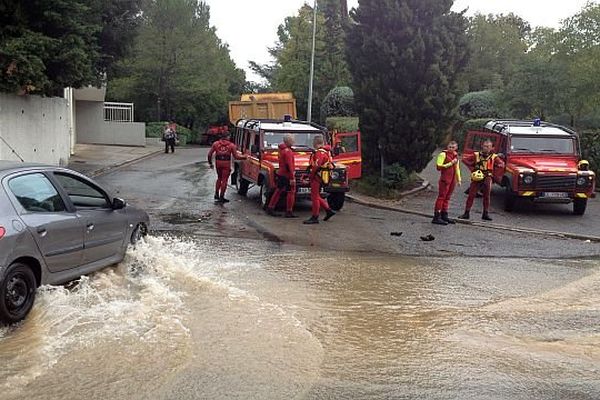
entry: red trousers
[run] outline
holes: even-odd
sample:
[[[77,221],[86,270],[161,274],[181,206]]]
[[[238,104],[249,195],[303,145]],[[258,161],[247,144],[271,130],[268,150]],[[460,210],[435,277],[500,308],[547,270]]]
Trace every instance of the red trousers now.
[[[221,167],[217,166],[216,169],[217,175],[217,179],[215,187],[215,193],[220,195],[220,197],[224,197],[227,188],[228,182],[229,177],[231,172],[230,166],[225,167]]]
[[[472,208],[474,200],[479,189],[483,186],[483,211],[489,211],[491,193],[492,185],[492,177],[486,177],[483,182],[471,182],[467,201],[465,210],[468,211]]]
[[[295,201],[296,189],[295,184],[290,186],[289,191],[288,188],[277,188],[273,194],[270,200],[268,207],[270,209],[275,209],[279,201],[282,194],[286,192],[286,210],[288,213],[292,213],[294,207]]]
[[[320,209],[321,207],[326,210],[330,210],[328,203],[320,196],[321,183],[316,179],[310,181],[311,194],[312,208],[312,217],[318,217],[320,213]]]
[[[449,204],[450,200],[455,188],[456,184],[455,178],[448,182],[442,179],[440,179],[438,186],[438,195],[437,199],[435,203],[435,207],[434,211],[437,212],[441,211],[443,212],[447,212],[449,208]]]

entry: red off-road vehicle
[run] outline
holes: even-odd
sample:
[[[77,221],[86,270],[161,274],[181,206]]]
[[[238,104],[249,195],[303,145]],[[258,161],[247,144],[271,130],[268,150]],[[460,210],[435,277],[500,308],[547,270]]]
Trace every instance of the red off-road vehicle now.
[[[295,138],[295,144],[293,148],[295,159],[297,191],[297,197],[310,197],[310,186],[304,182],[308,175],[309,160],[313,150],[312,145],[315,135],[322,135],[329,145],[333,145],[331,136],[325,128],[306,122],[288,119],[284,120],[265,120],[257,119],[241,120],[237,122],[234,134],[232,139],[242,153],[249,157],[245,160],[235,161],[234,171],[232,175],[232,183],[236,185],[238,193],[242,195],[246,194],[251,185],[260,185],[260,197],[261,205],[265,206],[269,201],[275,189],[275,173],[278,168],[278,147],[286,134],[293,134]],[[327,201],[332,209],[339,210],[343,207],[345,199],[345,193],[349,191],[348,180],[360,177],[361,169],[361,159],[360,136],[359,132],[336,134],[334,146],[332,150],[335,167],[331,172],[329,184],[323,188],[323,195],[327,195]]]
[[[481,130],[468,132],[464,147],[465,153],[479,151],[483,141],[489,139],[494,143],[494,150],[505,160],[506,168],[494,171],[494,181],[505,188],[504,207],[506,211],[513,211],[517,199],[521,198],[536,202],[572,203],[574,215],[584,215],[588,199],[595,197],[596,178],[594,172],[590,171],[587,162],[582,160],[579,137],[575,131],[562,126],[540,121],[504,120],[491,120]]]

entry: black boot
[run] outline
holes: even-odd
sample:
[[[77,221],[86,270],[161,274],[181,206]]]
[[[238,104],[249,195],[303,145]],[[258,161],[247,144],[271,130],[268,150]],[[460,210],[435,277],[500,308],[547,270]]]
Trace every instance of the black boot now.
[[[446,221],[442,220],[440,216],[440,212],[436,211],[432,220],[433,225],[434,224],[441,225],[448,225],[448,223]]]
[[[327,221],[336,214],[333,210],[329,209],[330,210],[326,210],[326,215],[323,220],[326,221]]]
[[[219,200],[220,198],[220,196],[218,192],[215,192],[214,198],[215,200]]]
[[[455,221],[449,218],[448,213],[447,211],[442,211],[441,214],[441,219],[447,223],[450,224],[455,224]]]
[[[267,214],[274,217],[279,217],[280,215],[276,213],[273,209],[269,208],[267,208],[266,211]]]
[[[231,201],[227,199],[223,196],[222,195],[219,199],[220,202],[223,203],[228,203]]]
[[[464,214],[458,217],[459,219],[468,220],[470,219],[470,211],[465,211]]]
[[[319,222],[318,217],[314,216],[311,216],[311,217],[303,222],[303,224],[318,224]]]
[[[299,217],[291,212],[286,212],[285,217],[286,218],[297,218]]]
[[[482,215],[482,220],[488,221],[492,221],[492,219],[489,215],[487,211],[484,211]]]

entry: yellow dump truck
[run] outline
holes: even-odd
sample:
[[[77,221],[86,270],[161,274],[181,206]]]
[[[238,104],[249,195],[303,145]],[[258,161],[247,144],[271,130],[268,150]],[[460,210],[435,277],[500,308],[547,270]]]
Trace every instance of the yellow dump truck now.
[[[263,93],[259,94],[242,94],[239,101],[234,101],[229,103],[229,120],[234,127],[239,119],[273,119],[282,120],[285,115],[291,115],[293,119],[297,119],[296,102],[292,93]]]

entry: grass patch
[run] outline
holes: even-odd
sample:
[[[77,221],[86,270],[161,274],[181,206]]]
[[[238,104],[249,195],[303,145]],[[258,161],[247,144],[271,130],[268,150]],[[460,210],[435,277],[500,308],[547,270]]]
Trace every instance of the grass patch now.
[[[397,164],[386,167],[383,179],[378,175],[365,175],[360,179],[351,183],[352,188],[357,192],[372,197],[384,199],[398,199],[402,193],[417,187],[421,184],[422,180],[416,173],[408,173],[405,168]]]

